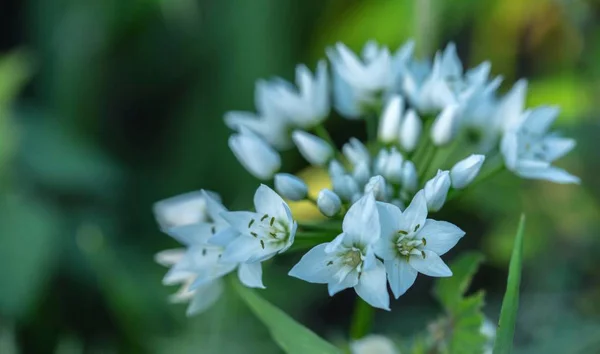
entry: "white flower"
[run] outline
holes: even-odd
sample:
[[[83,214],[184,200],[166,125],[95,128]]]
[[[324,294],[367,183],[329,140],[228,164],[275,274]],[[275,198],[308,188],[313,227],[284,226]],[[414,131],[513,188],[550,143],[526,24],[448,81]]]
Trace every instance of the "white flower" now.
[[[331,177],[333,177],[340,176],[346,174],[346,171],[342,164],[337,160],[333,160],[329,162],[328,172]]]
[[[389,298],[386,285],[385,270],[382,263],[373,254],[372,245],[377,241],[380,229],[376,204],[372,195],[366,195],[352,205],[345,216],[342,225],[343,233],[336,237],[333,241],[316,246],[303,256],[299,263],[294,266],[288,275],[313,283],[328,284],[328,289],[331,296],[338,292],[347,288],[353,287],[359,296],[372,306],[389,310]]]
[[[416,167],[412,161],[405,161],[402,170],[402,179],[401,181],[402,189],[409,192],[413,192],[417,190],[418,184],[418,176],[417,172]]]
[[[384,336],[371,334],[364,337],[358,340],[352,341],[350,345],[351,354],[398,354],[400,353],[397,349],[394,343],[388,338]]]
[[[328,48],[327,53],[333,67],[334,99],[336,107],[345,118],[357,119],[371,106],[376,104],[381,95],[391,90],[394,80],[391,64],[391,57],[387,48],[380,48],[375,42],[371,41],[366,44],[363,51],[363,60],[360,59],[342,43],[337,43],[335,48]]]
[[[319,124],[327,118],[330,109],[329,96],[329,86],[327,70],[327,65],[325,61],[320,61],[318,64],[316,74],[313,76],[308,68],[304,65],[298,65],[296,69],[296,82],[298,90],[287,82],[279,79],[268,83],[270,85],[269,98],[283,116],[290,121],[291,125],[307,129],[311,128]]]
[[[238,160],[246,169],[249,172],[257,178],[263,180],[269,180],[281,168],[281,159],[279,153],[270,146],[261,138],[245,129],[241,133],[232,135],[229,139],[229,146]]]
[[[487,152],[495,147],[500,137],[501,131],[500,124],[504,117],[503,113],[499,113],[501,110],[497,99],[495,93],[502,81],[502,77],[498,77],[474,93],[465,104],[462,113],[461,123],[467,132],[467,137],[478,146],[479,151]]]
[[[225,123],[231,128],[239,132],[243,130],[249,130],[262,138],[271,145],[281,150],[291,147],[291,141],[290,137],[291,125],[279,108],[275,104],[276,102],[272,85],[263,80],[259,80],[256,85],[255,96],[255,102],[258,113],[239,111],[233,111],[225,113]]]
[[[426,199],[427,209],[430,211],[435,212],[440,210],[444,204],[450,187],[451,187],[451,180],[449,171],[444,171],[438,170],[437,175],[427,182],[424,187],[424,195]]]
[[[161,230],[168,230],[169,228],[191,224],[207,220],[208,216],[206,209],[206,202],[203,191],[194,191],[172,197],[156,202],[153,206],[153,212]],[[221,199],[215,192],[208,192],[216,201]]]
[[[284,252],[291,246],[294,240],[297,224],[293,219],[289,207],[280,196],[267,186],[261,185],[257,190],[254,197],[254,204],[256,212],[245,211],[225,212],[220,215],[241,234],[226,245],[221,262],[243,262],[250,263],[263,261],[272,257],[276,254]]]
[[[362,163],[369,165],[370,163],[370,154],[368,150],[364,144],[359,140],[354,137],[350,138],[348,143],[344,144],[342,148],[342,151],[344,155],[353,166],[356,166]]]
[[[417,108],[420,114],[434,114],[450,105],[458,103],[457,96],[450,85],[462,77],[462,66],[456,54],[455,46],[451,43],[446,48],[443,53],[436,53],[434,60],[433,65],[423,70],[419,67],[414,67],[408,70],[402,81],[402,88],[410,103]]]
[[[305,182],[301,179],[293,175],[285,173],[279,173],[275,175],[274,180],[275,190],[281,195],[285,198],[293,201],[297,201],[305,199],[308,193],[308,188]]]
[[[439,146],[447,145],[455,137],[458,130],[459,125],[460,105],[452,104],[445,107],[435,120],[431,128],[431,138],[434,145]]]
[[[327,189],[322,189],[319,193],[317,200],[317,206],[320,212],[324,215],[328,217],[332,217],[337,214],[340,210],[341,206],[341,201],[338,195],[331,191]]]
[[[413,151],[416,147],[420,137],[422,130],[422,122],[421,120],[413,109],[409,109],[403,119],[402,123],[400,127],[399,136],[399,143],[403,150],[409,152]]]
[[[324,140],[316,136],[301,130],[297,130],[292,133],[292,138],[301,155],[311,164],[321,166],[327,164],[332,158],[334,153],[332,147]]]
[[[403,107],[404,104],[402,98],[398,95],[394,95],[387,103],[381,116],[378,129],[378,137],[380,141],[387,144],[392,143],[397,139],[402,117]]]
[[[469,185],[477,176],[485,160],[485,156],[473,154],[466,158],[460,161],[453,166],[450,172],[450,176],[452,183],[452,187],[456,189],[461,189]]]
[[[548,134],[548,130],[558,115],[558,109],[553,107],[542,107],[523,113],[522,123],[514,129],[504,134],[501,144],[501,150],[507,168],[523,178],[540,179],[558,183],[580,183],[579,178],[559,168],[552,166],[551,163],[565,155],[574,148],[576,142],[572,139],[564,138],[554,134]]]
[[[360,162],[359,164],[355,165],[354,169],[352,172],[352,176],[359,186],[360,187],[361,187],[365,186],[371,176],[371,172],[369,164],[366,162]]]
[[[387,189],[387,185],[385,180],[382,176],[378,175],[370,178],[365,186],[364,191],[365,194],[372,194],[376,200],[383,201],[388,199]]]
[[[376,255],[383,259],[391,289],[396,298],[402,295],[414,282],[418,272],[435,277],[445,277],[453,275],[451,271],[440,257],[453,247],[465,233],[454,225],[446,222],[427,219],[427,207],[424,192],[420,191],[415,196],[413,200],[404,212],[394,205],[386,203],[377,202],[381,227],[381,236],[375,247]]]

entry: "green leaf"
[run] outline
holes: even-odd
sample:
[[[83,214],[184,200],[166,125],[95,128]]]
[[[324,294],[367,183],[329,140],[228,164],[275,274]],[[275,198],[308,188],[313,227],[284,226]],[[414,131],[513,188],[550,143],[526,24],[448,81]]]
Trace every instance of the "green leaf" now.
[[[511,258],[509,266],[509,271],[506,292],[502,304],[496,339],[493,352],[495,354],[505,354],[511,352],[515,328],[516,318],[518,308],[519,296],[519,290],[522,264],[523,242],[523,238],[525,223],[525,215],[522,214],[520,220],[517,233],[515,239]]]
[[[313,353],[316,354],[341,353],[341,351],[330,343],[324,340],[307,328],[298,323],[287,314],[258,295],[255,291],[243,286],[234,278],[232,278],[232,284],[242,300],[246,303],[251,310],[263,323],[269,330],[273,339],[286,353],[295,354]]]
[[[23,86],[27,81],[31,75],[31,65],[29,57],[24,52],[17,51],[0,58],[0,107],[2,107],[13,100]]]
[[[463,254],[449,265],[453,273],[453,277],[441,278],[438,280],[434,289],[434,294],[446,309],[447,310],[453,313],[471,282],[473,276],[477,270],[480,264],[484,259],[483,255],[477,252],[469,252]]]
[[[480,332],[484,321],[484,317],[481,310],[484,303],[484,292],[480,291],[473,295],[461,300],[457,305],[456,311],[452,318],[452,327],[451,337],[449,343],[449,353],[474,354],[480,354],[488,339]]]

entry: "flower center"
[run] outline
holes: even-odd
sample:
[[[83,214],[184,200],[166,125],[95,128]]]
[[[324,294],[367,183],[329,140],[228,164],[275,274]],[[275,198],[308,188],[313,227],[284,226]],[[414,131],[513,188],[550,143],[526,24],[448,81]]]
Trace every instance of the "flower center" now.
[[[425,253],[423,250],[424,246],[428,243],[424,237],[409,236],[408,232],[401,230],[397,232],[400,235],[395,244],[396,248],[398,252],[401,256],[408,257],[412,254],[421,256],[425,259]]]
[[[287,225],[278,220],[273,216],[265,214],[259,219],[251,219],[248,225],[248,229],[250,230],[250,235],[258,239],[260,239],[261,245],[264,249],[264,242],[279,242],[286,241],[289,236],[289,231]]]

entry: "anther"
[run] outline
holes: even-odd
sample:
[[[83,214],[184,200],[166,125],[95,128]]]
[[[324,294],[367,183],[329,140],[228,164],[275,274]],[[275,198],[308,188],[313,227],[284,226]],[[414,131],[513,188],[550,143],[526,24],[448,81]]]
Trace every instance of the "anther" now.
[[[248,228],[250,228],[253,224],[255,221],[255,219],[251,219],[248,225]]]
[[[214,235],[216,232],[216,227],[213,225],[211,228],[211,233]]]
[[[263,215],[263,217],[259,220],[262,222],[270,216],[267,214]]]
[[[398,230],[398,234],[407,235],[408,235],[408,232],[407,232],[403,230]]]
[[[205,256],[207,252],[207,251],[204,247],[202,250],[202,255]]]
[[[422,238],[422,242],[425,247],[427,244],[427,242],[425,238]]]
[[[275,219],[275,217],[271,217],[270,222],[270,226],[273,226]]]
[[[254,237],[256,237],[254,238],[258,237],[257,233],[255,232],[251,232],[250,234]]]
[[[263,240],[260,240],[260,242],[262,249],[265,249],[265,245]]]
[[[415,227],[413,232],[415,232],[419,229],[421,225],[419,224],[418,223]]]

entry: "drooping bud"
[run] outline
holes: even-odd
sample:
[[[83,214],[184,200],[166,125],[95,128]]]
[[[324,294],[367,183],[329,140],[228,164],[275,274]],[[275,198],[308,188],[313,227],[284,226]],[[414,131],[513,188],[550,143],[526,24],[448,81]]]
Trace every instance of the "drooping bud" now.
[[[281,159],[279,153],[262,139],[256,135],[248,131],[242,131],[241,133],[232,135],[229,139],[229,146],[232,151],[238,160],[246,169],[246,170],[257,178],[263,180],[271,179],[276,172],[281,168]]]
[[[436,176],[434,177],[425,184],[424,189],[425,197],[427,202],[427,206],[429,211],[435,212],[440,210],[444,204],[446,200],[447,194],[451,185],[450,176],[448,171],[444,171],[438,170]]]
[[[387,186],[385,180],[382,176],[378,175],[370,178],[368,182],[365,186],[364,191],[365,194],[372,193],[375,199],[379,201],[383,201],[387,200]]]
[[[292,201],[297,201],[305,199],[308,193],[308,188],[305,182],[301,179],[296,176],[290,174],[284,173],[279,173],[275,175],[274,181],[275,189],[282,197]]]
[[[317,206],[320,212],[327,217],[331,217],[335,215],[340,211],[341,205],[341,201],[338,195],[331,191],[327,189],[322,189],[319,193],[317,200]]]
[[[365,163],[369,164],[370,160],[370,155],[368,150],[363,143],[359,140],[355,138],[350,138],[348,143],[344,144],[342,148],[343,153],[351,164],[355,166],[361,163]]]
[[[313,165],[321,166],[327,164],[333,156],[333,149],[326,141],[316,136],[301,130],[297,130],[292,133],[292,138],[296,146],[301,154],[307,161]]]
[[[452,183],[452,187],[456,189],[460,189],[464,188],[470,184],[478,175],[483,164],[485,160],[485,156],[474,154],[462,160],[455,164],[450,171],[450,175]]]

